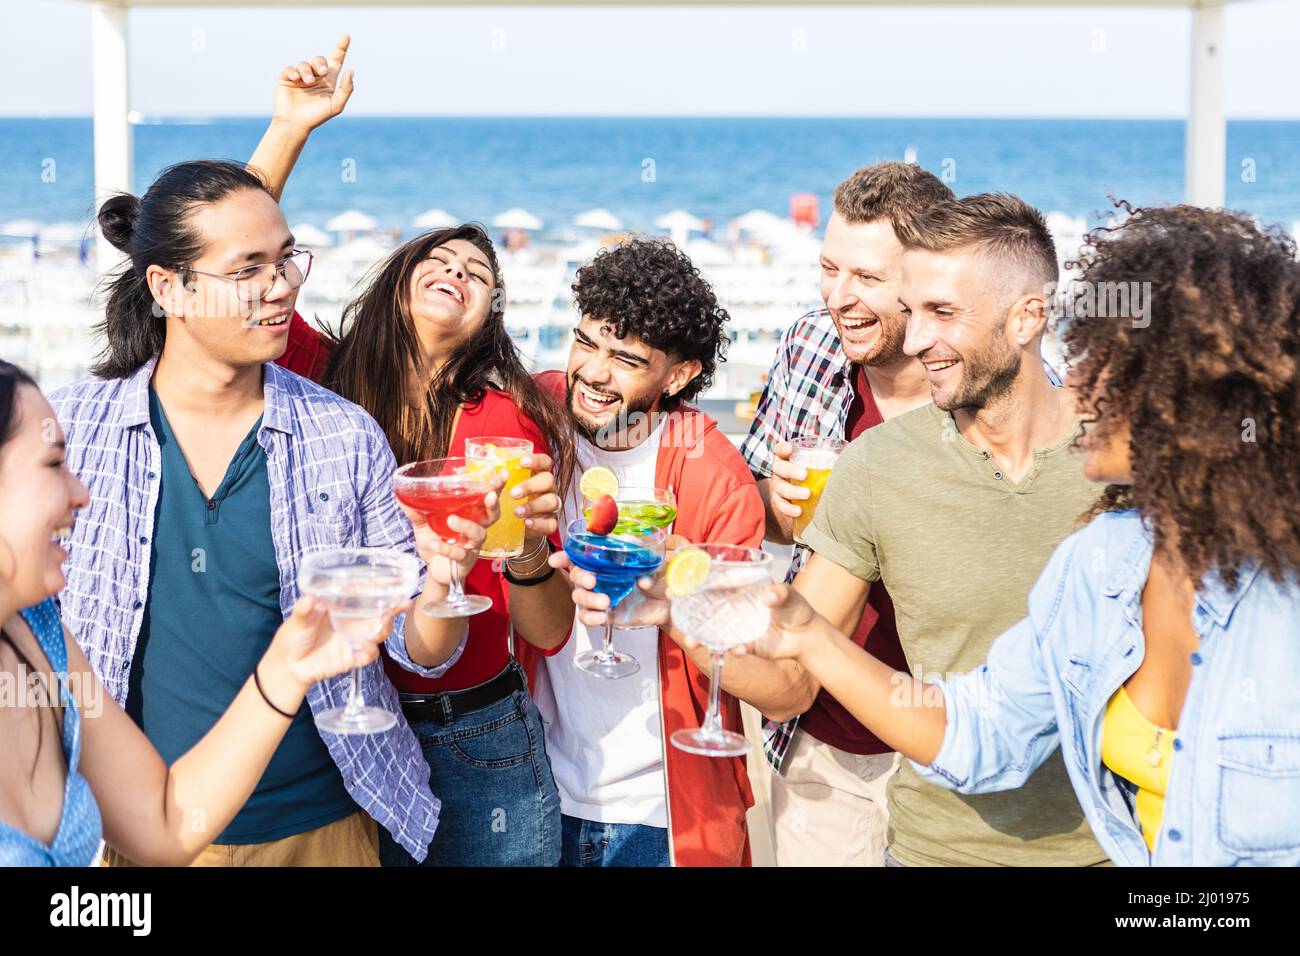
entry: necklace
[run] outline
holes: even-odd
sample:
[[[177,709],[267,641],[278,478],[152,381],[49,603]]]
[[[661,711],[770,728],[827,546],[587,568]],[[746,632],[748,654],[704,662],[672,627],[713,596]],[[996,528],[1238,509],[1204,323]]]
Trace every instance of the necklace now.
[[[1165,732],[1163,728],[1157,727],[1154,742],[1147,756],[1148,763],[1154,768],[1159,767],[1163,759],[1163,754],[1160,748],[1160,742]]]

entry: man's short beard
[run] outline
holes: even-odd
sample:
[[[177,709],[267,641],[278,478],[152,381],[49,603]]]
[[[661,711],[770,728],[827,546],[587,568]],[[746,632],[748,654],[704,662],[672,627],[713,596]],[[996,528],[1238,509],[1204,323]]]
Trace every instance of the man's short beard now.
[[[907,357],[904,348],[906,333],[906,324],[878,318],[878,326],[880,330],[880,340],[875,350],[863,358],[858,364],[868,367],[886,367],[900,362]]]
[[[659,393],[653,391],[647,396],[643,396],[632,402],[622,401],[618,413],[608,421],[600,425],[594,425],[575,409],[575,388],[576,376],[569,379],[566,385],[566,404],[577,433],[590,443],[598,447],[606,447],[611,443],[609,439],[626,434],[631,419],[637,415],[637,421],[631,421],[631,426],[636,426],[644,415],[654,407]],[[646,436],[653,429],[646,430]],[[620,444],[617,440],[611,444]]]
[[[1003,353],[996,343],[972,355],[971,360],[962,360],[966,367],[961,388],[952,398],[941,404],[936,399],[936,405],[943,411],[951,412],[959,409],[980,410],[998,402],[1011,390],[1018,376],[1022,361],[1020,350],[1008,347]]]

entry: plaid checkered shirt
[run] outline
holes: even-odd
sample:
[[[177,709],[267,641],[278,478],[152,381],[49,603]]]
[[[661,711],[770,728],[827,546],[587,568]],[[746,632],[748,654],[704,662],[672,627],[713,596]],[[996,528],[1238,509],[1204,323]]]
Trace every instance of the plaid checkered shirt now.
[[[125,379],[83,379],[48,396],[67,435],[67,466],[90,488],[90,504],[76,519],[65,569],[68,582],[60,597],[63,618],[114,699],[124,706],[149,588],[151,542],[161,483],[161,450],[149,420],[149,386],[157,357]],[[272,363],[263,365],[265,408],[256,439],[266,455],[271,498],[272,534],[279,572],[281,609],[287,618],[299,597],[298,566],[301,555],[309,551],[354,546],[390,547],[416,554],[413,529],[395,501],[392,484],[396,463],[380,426],[358,406]],[[363,696],[397,715],[397,726],[382,734],[322,736],[352,798],[416,858],[423,860],[437,825],[441,802],[430,791],[430,770],[416,738],[401,713],[397,694],[378,660],[361,670]],[[346,703],[351,678],[342,675],[311,686],[306,697],[314,714]],[[414,663],[405,647],[402,617],[396,621],[386,649],[403,667],[425,676],[440,676],[459,659],[465,641],[446,663],[430,670]]]
[[[854,368],[841,348],[837,330],[829,311],[822,309],[804,314],[783,334],[751,427],[740,451],[757,479],[772,477],[775,445],[800,435],[819,435],[840,439],[846,438],[847,417],[855,397],[853,386]],[[798,717],[783,723],[764,720],[764,751],[773,770],[779,770],[798,725]],[[791,582],[807,560],[809,549],[797,543],[786,579]]]

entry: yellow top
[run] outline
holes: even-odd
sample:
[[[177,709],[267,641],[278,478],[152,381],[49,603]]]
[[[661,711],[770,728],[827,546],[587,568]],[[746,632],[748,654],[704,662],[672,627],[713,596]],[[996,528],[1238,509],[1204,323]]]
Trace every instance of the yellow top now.
[[[1136,809],[1143,836],[1149,850],[1153,852],[1163,815],[1164,802],[1173,756],[1174,731],[1153,724],[1141,713],[1122,685],[1109,700],[1103,720],[1102,761],[1105,766],[1137,787]]]

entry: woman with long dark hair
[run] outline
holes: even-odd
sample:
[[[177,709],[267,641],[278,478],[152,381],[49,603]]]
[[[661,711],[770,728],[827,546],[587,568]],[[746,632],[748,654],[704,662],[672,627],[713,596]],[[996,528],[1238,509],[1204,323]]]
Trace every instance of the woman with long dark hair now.
[[[67,555],[58,542],[69,535],[77,513],[89,503],[88,490],[66,467],[63,434],[52,409],[32,379],[18,367],[0,359],[0,682],[22,693],[6,695],[13,706],[0,707],[0,737],[6,757],[0,763],[0,866],[90,865],[103,838],[141,864],[185,865],[224,830],[251,794],[291,724],[283,715],[302,706],[309,685],[374,660],[392,618],[356,652],[328,626],[326,614],[309,599],[300,600],[215,726],[169,767],[138,726],[106,691],[77,642],[61,622],[55,598],[66,582],[61,565]]]
[[[573,439],[566,409],[534,382],[504,326],[505,287],[494,247],[482,227],[466,224],[421,235],[398,248],[374,269],[360,295],[346,307],[339,329],[324,337],[295,318],[285,362],[363,407],[381,424],[400,463],[465,454],[466,440],[497,437],[532,441],[532,476],[503,501],[502,509],[514,507],[527,526],[522,554],[505,560],[500,572],[482,560],[466,576],[465,591],[492,599],[492,608],[469,619],[469,637],[463,656],[445,675],[432,679],[389,662],[388,671],[430,764],[434,788],[443,802],[440,824],[425,865],[554,865],[560,854],[560,800],[545,753],[541,720],[511,649],[512,634],[546,653],[559,648],[568,633],[538,625],[557,618],[549,609],[569,607],[571,589],[547,567],[562,493],[574,465]],[[341,111],[351,87],[351,74],[341,73],[348,42],[346,36],[332,55],[285,68],[277,84],[275,118],[249,164],[264,173],[274,196],[280,194],[310,130]],[[410,865],[410,855],[381,834],[381,860],[388,865]]]

